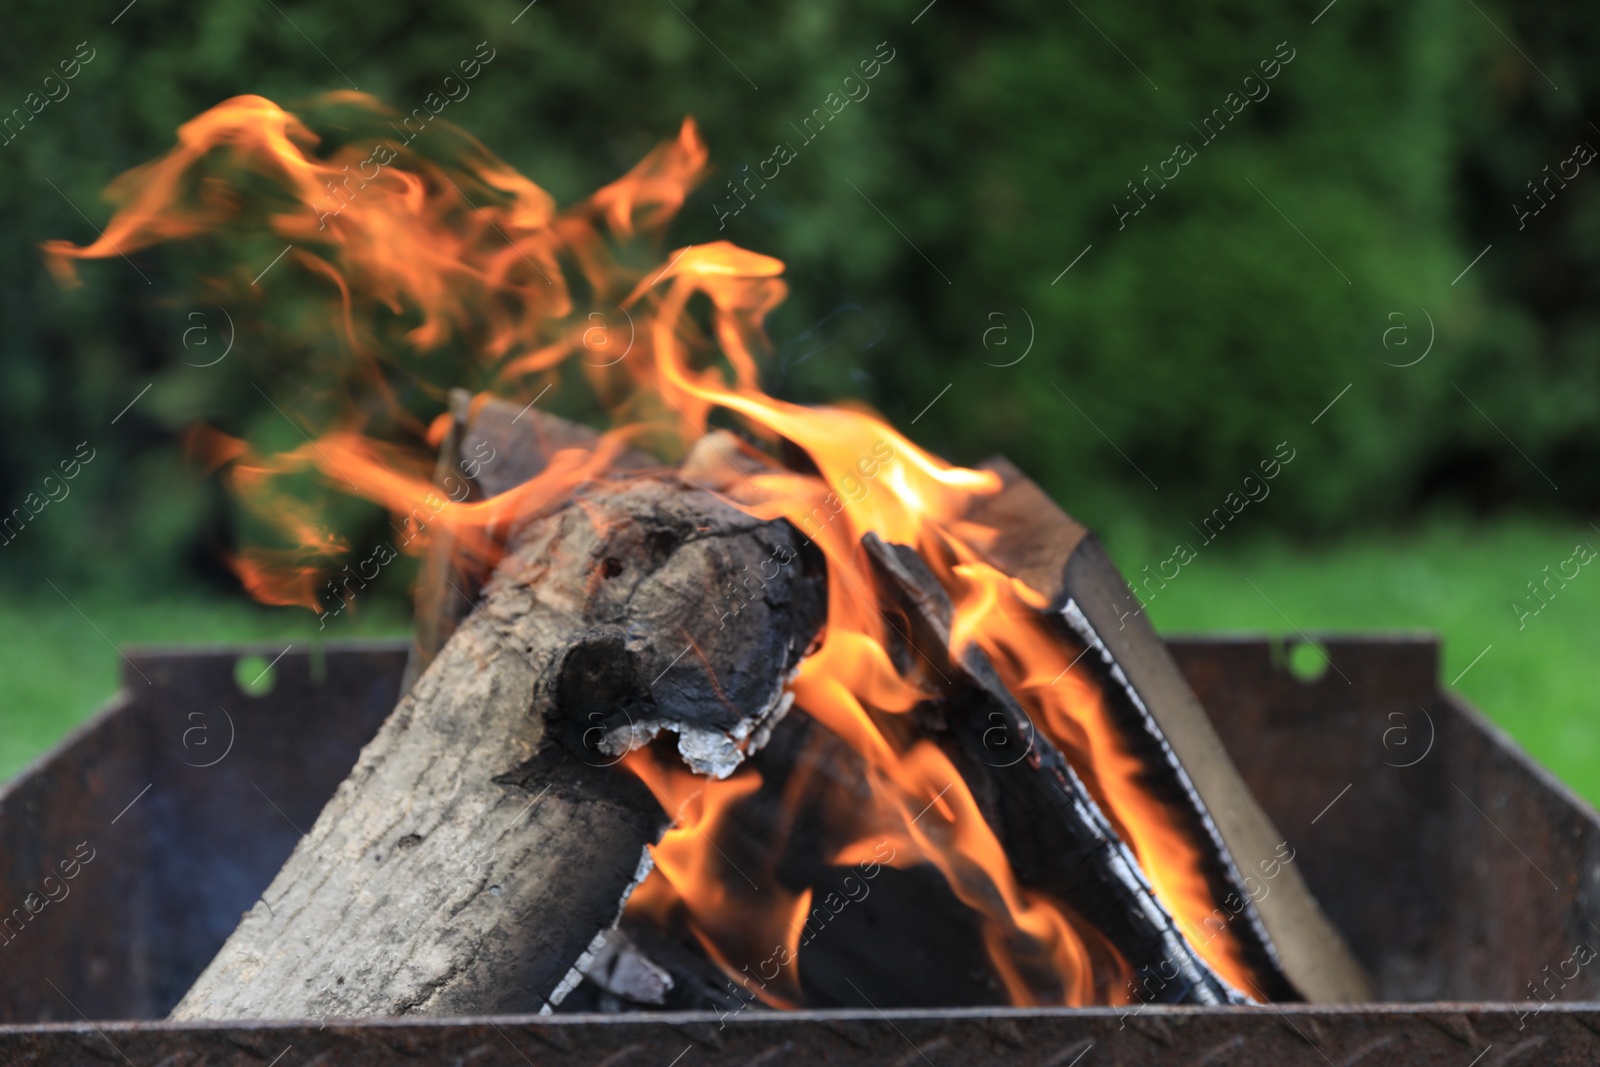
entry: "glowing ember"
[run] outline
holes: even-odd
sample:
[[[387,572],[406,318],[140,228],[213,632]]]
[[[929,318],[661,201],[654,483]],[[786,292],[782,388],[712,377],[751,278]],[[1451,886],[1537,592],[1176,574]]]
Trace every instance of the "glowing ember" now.
[[[787,519],[824,553],[828,569],[827,625],[791,685],[796,704],[843,742],[865,767],[871,810],[837,812],[830,847],[838,863],[931,864],[977,918],[995,973],[1013,1004],[1126,1002],[1128,969],[1102,937],[1062,903],[1023,886],[960,772],[908,714],[935,695],[925,677],[901,669],[861,540],[867,533],[916,549],[955,604],[950,652],[980,648],[1041,732],[1068,756],[1204,959],[1238,989],[1252,978],[1231,935],[1201,927],[1215,907],[1195,847],[1146,788],[1075,648],[1046,620],[1042,596],[984,562],[994,532],[967,520],[976,499],[999,491],[997,475],[948,466],[863,409],[797,406],[764,394],[758,385],[764,318],[786,293],[780,261],[721,241],[662,252],[658,244],[673,214],[706,171],[707,153],[691,120],[624,177],[567,210],[464,133],[437,122],[416,143],[395,147],[382,133],[390,112],[363,94],[338,92],[313,103],[337,142],[262,97],[235,97],[184,125],[170,154],[124,175],[110,189],[121,207],[93,245],[46,247],[57,273],[71,278],[74,260],[128,254],[161,242],[221,236],[267,254],[286,244],[291,254],[266,284],[316,292],[342,344],[338,356],[307,371],[305,445],[267,456],[222,430],[196,428],[190,451],[216,469],[272,538],[244,547],[233,563],[245,587],[261,601],[318,608],[318,588],[349,548],[324,507],[330,493],[350,493],[384,507],[413,534],[411,552],[441,529],[478,563],[493,563],[510,524],[564,503],[576,487],[605,473],[626,444],[673,462],[718,419],[765,449],[765,466],[741,478],[726,495],[753,517]],[[749,766],[722,781],[704,779],[644,748],[623,760],[679,822],[654,849],[655,869],[629,902],[631,916],[687,930],[729,975],[776,1008],[802,1005],[800,932],[812,907],[811,888],[786,889],[774,874],[787,831],[774,830],[754,879],[732,867],[727,822],[762,783]],[[565,449],[533,481],[485,501],[446,500],[431,482],[434,416],[449,386],[465,384],[524,403],[544,395],[563,371],[585,384],[581,403],[610,419],[597,449]],[[823,788],[799,775],[785,794],[786,811],[832,803]],[[214,283],[241,301],[265,299],[244,264]],[[803,450],[812,467],[798,471],[775,460],[781,441]]]

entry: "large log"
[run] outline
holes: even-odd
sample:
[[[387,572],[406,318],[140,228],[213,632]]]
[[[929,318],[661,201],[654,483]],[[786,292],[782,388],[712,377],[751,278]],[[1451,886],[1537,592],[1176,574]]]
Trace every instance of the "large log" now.
[[[980,501],[966,518],[999,531],[987,554],[999,569],[1050,598],[1049,614],[1072,639],[1093,651],[1083,661],[1098,677],[1125,740],[1138,755],[1150,785],[1196,841],[1205,840],[1206,873],[1214,897],[1239,917],[1228,926],[1258,977],[1259,987],[1245,991],[1266,1000],[1300,998],[1314,1002],[1357,1002],[1371,999],[1371,983],[1346,943],[1323,912],[1295,866],[1276,862],[1285,837],[1262,809],[1239,774],[1205,712],[1146,616],[1143,605],[1094,534],[1067,514],[1008,460],[997,456],[982,465],[1002,476],[1003,491]],[[1259,871],[1276,871],[1270,892],[1257,899],[1248,886],[1260,886]]]
[[[615,921],[628,893],[648,869],[646,849],[671,821],[640,783],[614,764],[627,747],[669,730],[691,768],[726,776],[787,708],[784,686],[820,623],[823,593],[819,577],[785,566],[731,616],[723,598],[731,582],[776,556],[793,559],[799,537],[785,522],[760,522],[671,476],[639,477],[582,487],[569,505],[518,530],[479,601],[386,722],[280,873],[173,1013],[176,1019],[479,1014],[548,1010],[576,981],[574,965]]]

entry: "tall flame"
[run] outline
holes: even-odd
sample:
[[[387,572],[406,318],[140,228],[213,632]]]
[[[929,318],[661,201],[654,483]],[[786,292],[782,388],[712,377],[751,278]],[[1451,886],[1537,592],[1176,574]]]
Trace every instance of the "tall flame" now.
[[[1062,749],[1135,852],[1161,898],[1221,975],[1241,988],[1251,977],[1231,936],[1194,937],[1214,907],[1195,849],[1140,781],[1140,766],[1117,735],[1095,683],[1041,613],[1043,597],[983,562],[985,531],[965,519],[976,499],[1000,489],[997,475],[947,465],[862,408],[798,406],[767,395],[758,385],[766,316],[786,295],[781,261],[719,241],[648,254],[707,167],[707,152],[692,121],[621,178],[567,210],[468,135],[436,122],[424,142],[394,144],[383,105],[360,93],[337,92],[310,103],[336,138],[260,96],[234,97],[183,125],[169,154],[123,175],[109,189],[119,208],[99,239],[82,248],[55,241],[45,247],[54,270],[70,280],[74,263],[217,234],[268,253],[281,241],[300,271],[291,281],[318,295],[341,346],[335,358],[309,367],[300,414],[307,443],[269,456],[224,431],[197,427],[188,443],[272,533],[271,542],[246,546],[233,563],[247,589],[261,601],[319,608],[318,586],[350,543],[328,521],[317,494],[348,493],[388,509],[413,551],[439,529],[479,562],[493,562],[508,524],[560,505],[632,443],[672,460],[720,418],[770,447],[785,441],[807,454],[815,472],[790,469],[771,459],[725,492],[753,517],[788,520],[827,557],[828,615],[819,640],[791,683],[795,701],[866,766],[873,811],[834,844],[841,863],[870,853],[873,838],[891,842],[896,865],[931,864],[977,919],[996,974],[1014,1004],[1073,1004],[1128,1000],[1126,964],[1068,907],[1020,884],[1000,843],[951,759],[913,728],[908,712],[935,694],[894,665],[891,635],[861,543],[867,533],[916,548],[954,603],[950,652],[981,649],[1043,733]],[[712,959],[746,987],[756,964],[762,998],[779,1008],[801,1005],[799,928],[811,906],[810,891],[783,890],[774,877],[755,893],[716,844],[761,781],[752,769],[712,782],[640,748],[624,761],[679,822],[653,850],[656,868],[629,905],[634,916],[684,923]],[[468,383],[509,398],[538,399],[563,370],[576,372],[612,425],[596,447],[561,450],[532,482],[484,501],[446,498],[432,482],[428,414],[451,385]],[[244,264],[214,283],[242,300],[261,300],[260,276]],[[797,785],[789,807],[817,800]]]

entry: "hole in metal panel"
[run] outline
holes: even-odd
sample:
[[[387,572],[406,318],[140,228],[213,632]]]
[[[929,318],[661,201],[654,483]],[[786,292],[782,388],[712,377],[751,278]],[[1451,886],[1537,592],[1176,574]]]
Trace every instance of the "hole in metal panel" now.
[[[1319,643],[1312,641],[1298,641],[1288,643],[1286,660],[1288,669],[1293,676],[1303,683],[1310,684],[1320,680],[1327,671],[1330,662],[1325,648]]]
[[[275,688],[277,676],[277,667],[263,655],[249,654],[240,657],[235,663],[234,678],[242,692],[251,696],[263,696],[269,693]]]

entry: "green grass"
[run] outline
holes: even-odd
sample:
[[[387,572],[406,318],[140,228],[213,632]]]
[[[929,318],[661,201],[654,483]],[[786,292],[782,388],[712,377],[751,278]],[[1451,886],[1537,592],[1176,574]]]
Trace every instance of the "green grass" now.
[[[1528,596],[1525,583],[1556,569],[1580,541],[1600,547],[1600,533],[1585,525],[1538,525],[1504,520],[1482,526],[1434,524],[1411,534],[1387,534],[1314,551],[1283,544],[1228,543],[1226,534],[1200,552],[1149,604],[1152,619],[1162,632],[1434,630],[1444,637],[1443,681],[1463,676],[1457,687],[1537,758],[1591,801],[1600,800],[1600,703],[1593,699],[1600,682],[1600,566],[1587,566],[1520,630],[1511,602]],[[65,588],[78,610],[50,589],[7,599],[0,606],[0,689],[8,698],[0,717],[0,778],[10,776],[94,710],[117,688],[121,662],[110,643],[332,639],[405,633],[409,622],[392,607],[337,620],[319,635],[314,617],[296,609],[269,609],[194,591],[138,601],[105,592]],[[1112,552],[1129,574],[1172,553],[1136,534],[1112,538]]]
[[[1520,622],[1512,601],[1538,606],[1525,584],[1555,572],[1580,543],[1600,549],[1600,533],[1585,524],[1539,524],[1504,519],[1484,526],[1437,523],[1410,534],[1385,534],[1314,552],[1281,544],[1228,545],[1226,532],[1210,547],[1190,537],[1199,554],[1148,605],[1153,623],[1164,633],[1250,631],[1280,635],[1300,631],[1430,630],[1443,637],[1442,682],[1461,679],[1454,687],[1508,732],[1534,757],[1593,803],[1600,797],[1600,619],[1600,561],[1581,567],[1564,588],[1555,580],[1547,607]],[[1173,552],[1135,536],[1112,543],[1113,555],[1127,573],[1168,558]]]
[[[316,617],[303,609],[267,607],[198,590],[181,590],[154,597],[62,586],[60,594],[45,585],[41,591],[10,591],[0,602],[0,691],[5,694],[0,710],[0,782],[12,776],[105,702],[119,687],[125,665],[115,648],[132,644],[209,644],[271,640],[307,646],[316,641],[406,634],[410,621],[392,607],[378,604],[372,610],[336,617],[319,633]]]

